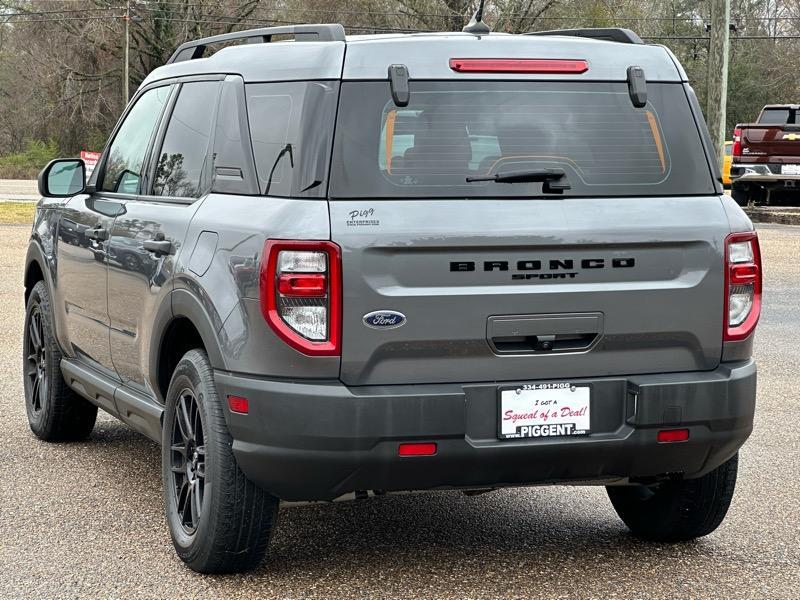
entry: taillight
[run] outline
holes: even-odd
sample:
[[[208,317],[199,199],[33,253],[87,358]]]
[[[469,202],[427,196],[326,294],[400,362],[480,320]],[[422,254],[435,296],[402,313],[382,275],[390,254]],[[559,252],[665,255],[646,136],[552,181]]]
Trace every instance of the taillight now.
[[[260,274],[260,299],[262,314],[268,323],[280,338],[292,347],[306,355],[319,356],[334,356],[340,354],[341,327],[341,255],[339,246],[329,241],[302,241],[268,240],[265,245]]]
[[[733,233],[727,237],[725,243],[725,326],[724,341],[738,341],[747,338],[754,330],[758,322],[761,310],[762,288],[761,258],[758,237],[755,232]]]
[[[742,142],[741,140],[742,136],[742,132],[741,128],[736,127],[733,132],[732,156],[741,157],[742,153]]]
[[[469,58],[454,58],[449,61],[451,70],[458,72],[499,73],[566,74],[581,74],[589,70],[588,61],[581,59],[491,59]]]

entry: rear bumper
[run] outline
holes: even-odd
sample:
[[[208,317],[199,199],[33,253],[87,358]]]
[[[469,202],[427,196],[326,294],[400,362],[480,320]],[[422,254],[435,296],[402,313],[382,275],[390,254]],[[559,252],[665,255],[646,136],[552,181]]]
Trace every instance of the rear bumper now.
[[[730,172],[730,177],[731,183],[741,184],[752,183],[765,188],[795,188],[800,189],[800,175],[781,174],[781,164],[755,163],[752,164],[742,163],[732,165]]]
[[[497,387],[496,383],[347,387],[339,382],[294,382],[246,378],[218,371],[215,375],[220,396],[235,395],[248,397],[250,412],[246,415],[226,412],[236,458],[245,475],[269,492],[285,500],[328,500],[356,490],[409,490],[443,488],[477,488],[565,482],[607,482],[651,479],[674,473],[696,478],[721,464],[735,453],[751,433],[756,396],[756,368],[753,360],[724,364],[714,371],[578,380],[592,382],[592,434],[582,437],[500,441],[496,437]],[[438,443],[437,455],[427,457],[398,457],[398,442],[429,441]],[[657,444],[655,435],[660,428],[689,428],[691,437],[685,443]]]

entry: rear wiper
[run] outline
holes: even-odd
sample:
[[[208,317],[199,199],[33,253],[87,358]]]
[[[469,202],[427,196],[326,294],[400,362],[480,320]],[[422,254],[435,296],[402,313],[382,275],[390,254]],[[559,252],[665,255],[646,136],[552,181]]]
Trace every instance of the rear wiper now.
[[[465,181],[470,182],[493,181],[499,183],[515,183],[544,182],[543,193],[555,193],[559,194],[566,190],[572,189],[566,178],[566,172],[562,169],[554,168],[523,171],[517,171],[501,173],[489,176],[473,177],[467,177]]]
[[[291,143],[287,143],[279,152],[275,159],[270,172],[264,196],[268,196],[276,169],[282,158],[288,153],[291,168],[294,168],[294,163],[293,148]]]

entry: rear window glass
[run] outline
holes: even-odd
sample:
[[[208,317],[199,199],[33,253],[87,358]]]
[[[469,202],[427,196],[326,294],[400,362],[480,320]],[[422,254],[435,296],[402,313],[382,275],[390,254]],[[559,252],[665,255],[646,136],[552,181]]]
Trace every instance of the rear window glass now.
[[[649,84],[649,103],[642,109],[633,108],[625,83],[463,82],[412,82],[411,103],[402,109],[392,103],[388,82],[344,82],[342,88],[330,194],[335,197],[385,196],[390,197],[528,196],[541,195],[542,183],[466,182],[466,178],[545,168],[563,168],[571,188],[565,195],[662,195],[714,193],[713,182],[698,132],[681,85]]]
[[[790,124],[791,112],[788,108],[784,109],[765,109],[762,114],[759,120],[759,124],[777,125]]]

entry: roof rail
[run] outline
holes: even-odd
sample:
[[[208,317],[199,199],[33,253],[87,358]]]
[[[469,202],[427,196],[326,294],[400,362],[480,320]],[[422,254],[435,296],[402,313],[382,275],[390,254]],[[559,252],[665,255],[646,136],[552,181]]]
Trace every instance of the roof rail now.
[[[208,46],[238,40],[245,40],[249,43],[268,43],[272,41],[272,37],[278,35],[293,35],[296,42],[311,41],[345,41],[345,30],[341,24],[310,24],[308,25],[295,25],[260,28],[241,31],[218,35],[187,42],[178,47],[166,64],[168,64],[201,58]]]
[[[619,28],[582,28],[580,29],[570,29],[529,32],[523,35],[554,36],[568,36],[581,37],[632,44],[644,44],[643,40],[635,33],[629,29]]]

